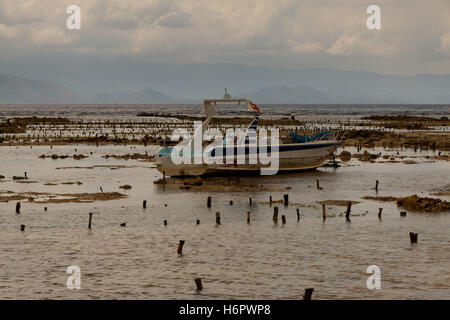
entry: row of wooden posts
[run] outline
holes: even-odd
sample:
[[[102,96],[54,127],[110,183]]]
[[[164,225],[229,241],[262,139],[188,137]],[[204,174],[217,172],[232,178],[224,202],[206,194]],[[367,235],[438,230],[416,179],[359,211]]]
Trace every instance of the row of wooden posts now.
[[[303,298],[305,300],[311,300],[314,288],[306,288]],[[195,283],[198,291],[203,290],[202,278],[196,278]],[[411,243],[417,243],[418,237],[418,233],[409,232]],[[177,249],[177,254],[182,255],[183,247],[185,243],[185,240],[180,240]],[[278,221],[278,216],[279,208],[274,206],[273,220],[276,224]],[[351,209],[351,202],[349,202],[347,207],[346,216],[346,220],[350,221],[349,217]],[[93,213],[89,213],[88,229],[91,230],[92,224],[92,219]],[[288,194],[283,195],[283,201],[286,206],[289,203]],[[220,225],[220,212],[216,212],[216,224]],[[323,219],[325,222],[326,216],[325,204],[322,204]],[[208,196],[207,201],[207,205],[209,209],[211,206],[212,198]],[[16,205],[16,212],[20,214],[20,201]],[[283,225],[286,223],[286,218],[283,214],[281,217]],[[381,220],[381,215],[383,208],[379,208],[378,216]],[[250,223],[250,212],[247,212],[247,223]],[[298,207],[297,210],[297,221],[301,220],[300,219],[300,215]],[[145,199],[143,202],[143,208],[146,208],[147,201]],[[25,231],[25,225],[21,224],[21,231]],[[124,228],[127,223],[123,223],[119,225]],[[197,219],[196,223],[200,225],[200,220]],[[167,226],[167,220],[164,220],[164,225]],[[252,203],[252,198],[249,199],[250,206]],[[272,198],[270,195],[270,202],[272,202]],[[47,209],[45,206],[45,212]]]
[[[352,204],[351,200],[347,204],[345,216],[347,222],[351,222],[350,216]],[[278,216],[279,208],[274,206],[273,220],[276,224],[278,221]],[[410,237],[411,243],[417,243],[417,233],[410,232]],[[322,203],[322,216],[324,222],[327,216],[326,213],[326,204]],[[283,204],[288,207],[289,201],[289,195],[284,193],[283,198]],[[212,201],[212,197],[208,196],[207,199],[207,208],[211,208]],[[220,225],[220,213],[216,211],[216,223]],[[378,215],[379,220],[382,220],[382,214],[383,208],[379,208]],[[301,220],[300,219],[300,213],[298,208],[296,209],[297,217],[297,221]],[[405,217],[408,213],[405,211],[401,211],[399,216]],[[281,217],[283,225],[286,223],[286,218],[283,214]],[[247,212],[247,222],[250,223],[250,212]],[[380,181],[376,180],[375,190],[378,191],[378,185]],[[269,203],[272,204],[273,202],[272,196],[269,196]],[[319,180],[317,180],[317,189],[322,189],[319,184]],[[249,203],[251,207],[252,204],[252,198],[249,198]],[[233,205],[233,201],[230,201],[230,205]]]
[[[345,217],[347,222],[351,222],[350,217],[352,202],[348,201],[347,206]],[[274,206],[273,219],[274,223],[278,223],[278,218],[279,208]],[[411,243],[417,243],[417,233],[410,232],[410,239]],[[283,203],[286,207],[289,203],[289,195],[284,193],[283,198]],[[322,216],[324,222],[327,216],[326,213],[326,204],[322,204]],[[89,213],[88,228],[91,231],[92,221],[92,217],[93,213]],[[219,225],[221,224],[220,212],[216,212],[216,224]],[[211,209],[212,201],[212,197],[208,196],[207,199],[207,207]],[[19,214],[21,206],[20,202],[16,202],[16,213]],[[383,208],[379,208],[378,217],[381,221],[382,217],[382,212]],[[296,210],[297,217],[297,221],[300,221],[300,213],[298,207]],[[250,223],[251,212],[247,212],[247,223]],[[286,219],[285,215],[281,215],[282,224],[286,224]],[[143,208],[145,209],[147,206],[147,201],[143,199]],[[400,214],[402,217],[406,216],[406,212],[404,211],[400,212]],[[272,196],[269,196],[270,205],[273,203]],[[164,226],[167,226],[168,224],[167,220],[163,220]],[[25,225],[21,225],[21,231],[25,231]],[[120,226],[122,227],[126,227],[126,223],[121,223]],[[200,224],[200,220],[196,219],[196,225]],[[252,205],[252,198],[249,198],[249,204]],[[319,189],[319,180],[317,180],[317,186]],[[378,179],[376,182],[376,189],[378,185]],[[230,205],[233,205],[233,201],[230,201]],[[47,206],[43,209],[47,212]]]
[[[347,203],[347,207],[345,216],[347,222],[351,222],[350,217],[352,203],[350,201]],[[274,223],[278,221],[278,207],[274,207],[273,219]],[[286,207],[289,205],[289,195],[284,193],[283,198],[283,203]],[[326,219],[326,204],[322,204],[322,213],[323,221],[327,220]],[[212,197],[208,196],[207,199],[207,207],[211,208],[212,201]],[[19,214],[21,206],[20,202],[16,202],[16,213]],[[220,224],[220,213],[216,211],[216,224]],[[91,229],[92,213],[89,213],[89,217],[88,228]],[[411,243],[417,242],[417,237],[414,238],[414,233],[411,232]],[[383,208],[379,208],[378,217],[381,221],[382,217],[382,212]],[[283,214],[281,217],[283,225],[286,223],[286,218]],[[247,223],[250,223],[250,212],[247,212]],[[147,200],[143,200],[143,208],[145,209],[147,206]],[[298,207],[297,210],[297,221],[301,220],[300,219],[300,215]],[[378,191],[378,186],[379,182],[377,179],[374,190]],[[317,189],[321,190],[320,183],[317,179]],[[400,214],[402,217],[406,216],[406,212],[404,211],[400,212]],[[273,203],[272,196],[269,196],[269,203],[272,204]],[[249,200],[249,205],[251,206],[253,202],[251,197]],[[21,225],[21,230],[24,231],[25,227],[24,225]],[[125,227],[127,223],[123,223],[119,226]],[[164,225],[167,226],[167,220],[164,220]],[[230,205],[233,205],[233,201],[230,201]],[[43,209],[47,212],[47,206]],[[200,220],[197,220],[197,224],[200,224]]]

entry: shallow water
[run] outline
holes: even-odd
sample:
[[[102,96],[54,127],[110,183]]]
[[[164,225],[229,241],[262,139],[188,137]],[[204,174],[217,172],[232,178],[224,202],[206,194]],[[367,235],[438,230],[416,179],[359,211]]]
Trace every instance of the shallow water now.
[[[375,195],[374,180],[380,180],[378,196],[406,196],[416,193],[422,197],[446,185],[450,166],[448,162],[412,158],[418,164],[390,163],[363,163],[354,159],[337,169],[323,168],[314,171],[265,177],[261,176],[241,177],[240,184],[261,185],[270,188],[291,188],[286,190],[241,192],[181,190],[177,187],[154,185],[153,181],[162,177],[151,162],[127,161],[101,158],[103,154],[152,153],[160,148],[153,146],[71,146],[0,147],[0,174],[7,177],[0,184],[0,190],[69,193],[98,192],[101,186],[105,192],[116,191],[129,195],[126,199],[92,203],[42,204],[23,202],[20,215],[15,214],[15,201],[0,203],[0,298],[51,299],[63,298],[76,299],[300,299],[306,287],[315,287],[313,299],[450,299],[450,213],[409,213],[401,218],[395,203],[384,203],[360,199],[365,195]],[[338,214],[345,212],[345,207],[327,206],[328,219],[323,223],[319,200],[360,200],[352,209],[351,224]],[[271,194],[274,200],[287,193],[292,205],[277,204],[288,223],[272,223],[273,210],[266,202]],[[77,264],[81,269],[81,290],[66,289],[66,267]],[[368,265],[378,265],[381,269],[381,290],[369,290],[366,286]],[[89,154],[93,155],[83,160],[61,159],[38,159],[40,154]],[[110,165],[118,164],[131,166],[113,170],[104,166],[90,169],[55,169],[59,167]],[[24,184],[10,180],[13,175],[22,175],[25,170],[33,183]],[[207,182],[216,185],[236,183],[232,178],[209,178]],[[410,245],[409,231],[419,232],[419,244]],[[198,276],[203,279],[204,291],[196,293],[194,281]],[[182,256],[176,254],[178,240],[186,240]],[[430,153],[405,150],[400,155],[416,156]],[[87,230],[88,212],[94,212],[91,231]],[[215,226],[215,214],[218,210],[221,214],[221,226]],[[68,181],[82,181],[82,185],[60,185]],[[206,208],[206,199],[212,195],[212,209]],[[378,207],[383,207],[383,219],[378,221]],[[123,184],[131,184],[132,190],[118,189]],[[316,179],[320,180],[323,190],[316,190]],[[251,224],[246,223],[247,211],[251,211]],[[297,223],[296,208],[300,208],[301,220]],[[20,232],[20,224],[26,224],[26,231]],[[142,208],[142,200],[147,200],[147,209]],[[44,186],[45,183],[58,183],[58,186]],[[248,197],[254,200],[250,207]],[[126,228],[118,225],[127,222]]]

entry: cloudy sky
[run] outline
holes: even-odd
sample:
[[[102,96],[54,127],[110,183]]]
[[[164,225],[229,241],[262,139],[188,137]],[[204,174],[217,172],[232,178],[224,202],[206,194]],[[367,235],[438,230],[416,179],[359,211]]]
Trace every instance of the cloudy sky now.
[[[146,60],[183,63],[200,62],[214,63],[222,62],[294,68],[319,67],[347,70],[363,70],[394,74],[437,73],[450,73],[450,0],[320,0],[226,0],[0,0],[0,58],[40,55],[61,56],[67,55],[109,57],[120,56]],[[66,9],[71,3],[81,7],[81,30],[67,30],[66,25]],[[381,7],[381,30],[367,30],[367,7],[373,3]]]

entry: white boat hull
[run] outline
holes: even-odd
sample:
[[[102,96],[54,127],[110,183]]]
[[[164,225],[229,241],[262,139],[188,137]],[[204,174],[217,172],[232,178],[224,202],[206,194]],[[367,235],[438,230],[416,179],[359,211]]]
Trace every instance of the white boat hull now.
[[[280,145],[278,155],[278,172],[289,171],[296,171],[312,169],[320,167],[337,147],[340,142],[333,140],[326,140],[324,141],[316,141],[296,144]],[[231,164],[174,164],[169,156],[160,156],[158,157],[157,168],[159,171],[167,176],[196,176],[208,174],[219,174],[223,173],[228,174],[235,173],[256,172],[261,171],[261,168],[267,168],[271,165],[249,164],[248,155],[244,164],[238,164],[236,160]]]

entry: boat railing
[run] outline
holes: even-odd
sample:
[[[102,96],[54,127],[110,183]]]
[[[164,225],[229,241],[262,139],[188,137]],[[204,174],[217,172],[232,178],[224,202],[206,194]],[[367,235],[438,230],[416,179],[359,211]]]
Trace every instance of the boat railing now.
[[[321,136],[316,140],[314,141],[318,141],[333,140],[338,141],[340,144],[344,138],[345,134],[346,133],[340,130],[339,130],[337,131],[331,131],[327,134]]]

